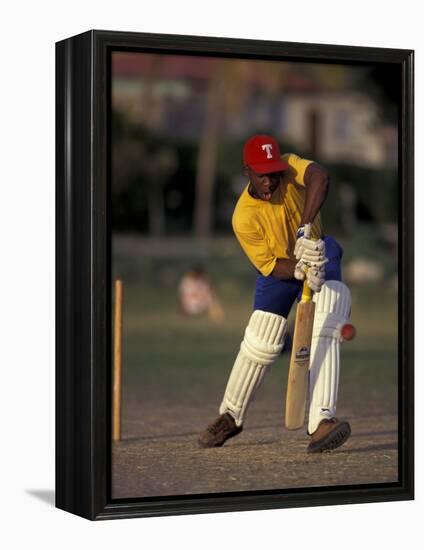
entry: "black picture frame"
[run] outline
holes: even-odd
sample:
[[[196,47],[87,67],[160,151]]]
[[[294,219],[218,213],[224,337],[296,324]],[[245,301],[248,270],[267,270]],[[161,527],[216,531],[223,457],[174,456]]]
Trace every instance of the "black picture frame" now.
[[[414,158],[413,105],[413,51],[409,50],[294,43],[222,38],[100,31],[93,30],[56,43],[56,506],[90,520],[343,504],[414,499],[414,412],[413,325],[414,311],[413,288],[413,162]],[[110,215],[109,192],[110,154],[108,108],[111,52],[117,50],[259,59],[343,63],[396,63],[401,69],[402,87],[399,156],[399,480],[395,483],[300,489],[168,497],[155,497],[114,501],[110,497],[111,445],[110,434],[111,413],[110,346],[111,323],[110,272]]]

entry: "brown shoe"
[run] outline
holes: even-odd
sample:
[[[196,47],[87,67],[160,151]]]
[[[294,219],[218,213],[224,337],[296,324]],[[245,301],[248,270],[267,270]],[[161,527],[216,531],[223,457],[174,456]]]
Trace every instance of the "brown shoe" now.
[[[345,421],[340,421],[335,418],[330,419],[325,419],[321,421],[316,431],[311,436],[311,441],[307,450],[308,453],[316,453],[330,451],[344,444],[351,434],[351,429],[349,423]]]
[[[230,438],[235,436],[241,432],[243,428],[242,426],[237,426],[232,416],[228,412],[221,415],[210,425],[206,429],[199,437],[198,441],[200,446],[205,448],[210,447],[220,447]]]

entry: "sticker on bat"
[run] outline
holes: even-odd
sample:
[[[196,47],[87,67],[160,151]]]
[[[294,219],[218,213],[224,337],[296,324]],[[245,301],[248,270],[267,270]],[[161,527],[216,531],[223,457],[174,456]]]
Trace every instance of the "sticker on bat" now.
[[[310,359],[310,348],[308,347],[301,347],[296,351],[295,360],[297,362],[303,362]]]

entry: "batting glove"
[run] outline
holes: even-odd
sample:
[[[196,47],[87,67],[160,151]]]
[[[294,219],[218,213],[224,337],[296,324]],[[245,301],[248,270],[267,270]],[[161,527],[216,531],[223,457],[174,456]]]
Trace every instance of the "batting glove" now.
[[[294,273],[294,277],[299,280],[303,281],[307,279],[309,285],[314,291],[319,292],[322,285],[325,280],[325,265],[329,260],[325,258],[316,262],[305,262],[301,260],[296,264]],[[315,287],[319,287],[319,290],[316,290]]]
[[[311,224],[306,224],[299,227],[297,234],[297,238],[294,251],[295,259],[302,260],[307,263],[310,262],[319,262],[325,259],[325,242],[321,239],[315,240],[310,237],[311,233]]]
[[[315,292],[320,292],[321,288],[325,281],[325,270],[324,266],[319,268],[313,267],[309,268],[306,274],[307,283],[310,288]]]
[[[319,292],[325,280],[325,265],[328,261],[325,255],[325,243],[322,239],[314,240],[310,238],[311,230],[311,224],[306,224],[298,229],[297,235],[297,239],[294,252],[297,259],[299,260],[295,267],[294,274],[295,278],[302,281],[306,279],[310,288],[315,292]]]

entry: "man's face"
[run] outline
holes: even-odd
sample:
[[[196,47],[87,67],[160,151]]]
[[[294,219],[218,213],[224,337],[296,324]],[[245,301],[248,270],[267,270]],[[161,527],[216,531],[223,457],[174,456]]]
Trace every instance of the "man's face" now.
[[[267,201],[271,200],[272,195],[278,187],[281,181],[284,172],[279,172],[264,174],[259,174],[249,167],[247,167],[246,172],[249,178],[254,193],[256,197],[262,200]]]

